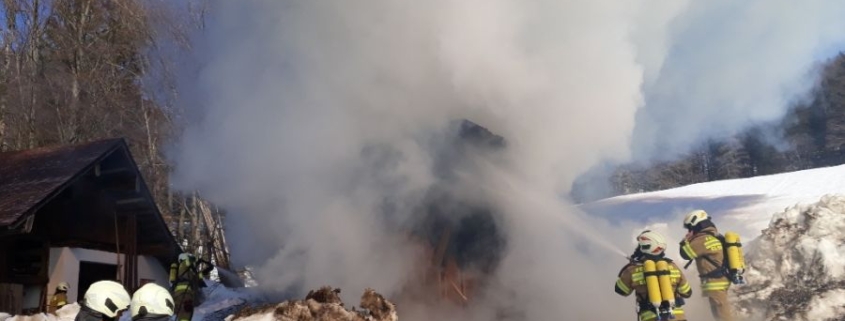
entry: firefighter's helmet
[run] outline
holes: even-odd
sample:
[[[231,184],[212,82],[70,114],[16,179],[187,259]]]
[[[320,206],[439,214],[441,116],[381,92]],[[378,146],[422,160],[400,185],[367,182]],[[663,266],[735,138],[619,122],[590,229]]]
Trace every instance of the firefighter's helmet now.
[[[84,302],[85,306],[110,318],[116,318],[119,312],[128,309],[130,302],[130,296],[121,284],[114,281],[105,280],[92,283],[84,295]]]
[[[178,257],[178,262],[181,263],[187,260],[190,264],[191,263],[195,261],[195,258],[193,254],[189,253],[181,253]]]
[[[683,222],[686,229],[691,229],[701,222],[705,221],[710,219],[709,215],[703,210],[695,210],[688,213],[685,217]]]
[[[148,315],[163,316],[169,316],[174,314],[175,305],[172,297],[168,290],[158,284],[152,283],[147,283],[136,291],[133,295],[131,300],[130,309],[132,318],[140,317]]]
[[[648,255],[657,256],[661,254],[665,251],[666,247],[666,241],[665,237],[661,234],[650,230],[646,230],[637,236],[637,240],[640,252]]]

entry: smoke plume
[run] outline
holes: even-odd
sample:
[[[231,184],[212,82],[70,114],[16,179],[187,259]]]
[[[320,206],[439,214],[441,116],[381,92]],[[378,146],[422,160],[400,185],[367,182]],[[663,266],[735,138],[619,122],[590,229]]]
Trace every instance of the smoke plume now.
[[[818,76],[815,67],[822,60],[832,56],[845,45],[845,21],[839,18],[845,11],[845,2],[809,1],[800,5],[787,1],[765,1],[759,0],[739,2],[718,0],[703,2],[689,2],[663,29],[667,40],[660,46],[664,49],[648,52],[640,51],[645,68],[644,89],[646,104],[638,111],[634,137],[634,154],[639,159],[655,158],[665,160],[687,151],[695,144],[709,137],[717,138],[735,134],[747,126],[781,119],[792,105],[805,98]],[[645,46],[652,50],[655,46]]]
[[[744,102],[765,97],[767,102],[782,102],[768,95],[776,88],[793,84],[809,63],[812,42],[794,42],[796,55],[759,60],[736,46],[776,45],[777,33],[768,41],[756,41],[755,35],[784,29],[774,15],[793,12],[783,4],[773,6],[769,18],[749,21],[756,33],[735,42],[730,25],[713,27],[724,35],[707,39],[710,26],[723,17],[725,3],[688,5],[686,1],[598,1],[568,2],[547,0],[311,1],[244,0],[213,2],[205,32],[196,39],[196,68],[185,72],[180,91],[193,118],[173,152],[177,187],[195,189],[230,212],[226,225],[234,261],[256,266],[260,284],[268,288],[297,292],[329,284],[356,293],[368,286],[388,295],[401,291],[422,252],[404,233],[417,228],[433,190],[439,190],[469,205],[487,207],[504,245],[486,250],[502,252],[489,286],[467,310],[438,316],[436,310],[400,305],[400,316],[407,320],[489,320],[505,311],[515,310],[522,320],[630,318],[633,312],[633,298],[617,298],[610,288],[624,260],[617,248],[632,249],[634,236],[643,226],[610,224],[585,216],[565,200],[573,179],[602,159],[628,160],[633,133],[638,146],[680,146],[690,138],[686,133],[669,143],[661,142],[679,117],[698,117],[682,127],[693,136],[706,131],[710,120],[737,127],[745,121],[718,118],[770,116],[777,111],[752,111]],[[760,70],[712,65],[777,63],[780,70],[764,74],[774,78],[748,97],[736,90],[715,94],[714,100],[741,111],[728,113],[697,101],[683,106],[671,105],[688,93],[694,100],[717,88],[702,86]],[[456,121],[468,119],[503,137],[505,148],[455,147]],[[829,26],[820,21],[789,34],[800,39]],[[458,221],[467,213],[441,204],[449,220]],[[685,62],[699,63],[708,50],[719,53],[708,65],[684,66]],[[763,4],[758,1],[741,8],[748,12]],[[695,72],[715,68],[733,73]],[[746,50],[766,53],[773,47]],[[802,5],[799,12],[811,12],[810,5]],[[680,231],[667,231],[673,241]],[[732,27],[745,27],[739,18]],[[643,126],[656,131],[641,134]]]

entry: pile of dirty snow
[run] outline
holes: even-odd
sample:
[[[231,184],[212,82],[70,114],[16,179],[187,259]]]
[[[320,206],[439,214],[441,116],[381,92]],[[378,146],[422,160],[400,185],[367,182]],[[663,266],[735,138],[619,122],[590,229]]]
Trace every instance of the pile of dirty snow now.
[[[231,316],[227,317],[225,321],[354,321],[398,321],[395,304],[387,300],[381,295],[371,289],[366,289],[361,297],[360,305],[361,311],[354,307],[350,310],[346,309],[339,296],[340,290],[329,287],[324,287],[316,291],[310,291],[304,300],[285,301],[276,305],[269,305],[253,308],[246,308]]]
[[[732,287],[737,299],[736,306],[741,317],[759,320],[779,320],[810,321],[843,320],[845,315],[845,196],[823,196],[816,204],[794,206],[774,215],[767,229],[756,239],[745,247],[748,270],[745,274],[748,285]]]

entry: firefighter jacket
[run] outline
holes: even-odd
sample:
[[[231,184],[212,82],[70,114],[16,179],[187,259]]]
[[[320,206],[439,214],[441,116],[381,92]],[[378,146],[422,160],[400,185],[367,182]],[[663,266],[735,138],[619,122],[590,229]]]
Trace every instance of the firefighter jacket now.
[[[208,278],[210,271],[215,267],[203,259],[196,262],[190,262],[188,259],[179,263],[173,263],[171,266],[171,276],[170,280],[175,292],[189,290],[194,290],[205,285],[202,281],[202,278]],[[198,271],[198,264],[205,264],[208,266],[201,271]]]
[[[640,321],[646,321],[655,320],[657,316],[652,305],[648,301],[648,293],[644,271],[643,261],[634,261],[623,267],[618,276],[615,286],[615,292],[626,297],[634,293],[639,307],[638,316]],[[664,259],[669,262],[670,279],[677,295],[682,298],[689,298],[692,294],[692,289],[686,278],[678,266],[670,260]],[[685,320],[682,304],[677,304],[672,313],[676,320]]]
[[[175,270],[170,280],[174,292],[181,292],[196,289],[200,280],[193,264],[191,264],[187,260],[180,263],[173,263],[171,266],[171,270]]]
[[[65,305],[67,304],[67,293],[62,291],[57,291],[51,298],[50,302],[49,303],[49,308],[48,312],[53,313],[54,313]]]
[[[687,239],[683,240],[680,244],[680,254],[683,259],[688,260],[695,260],[697,270],[701,279],[702,292],[705,296],[709,293],[715,291],[726,291],[730,285],[730,281],[724,273],[722,266],[724,261],[723,246],[720,240],[713,235],[718,235],[718,230],[714,227],[707,227],[695,233]]]

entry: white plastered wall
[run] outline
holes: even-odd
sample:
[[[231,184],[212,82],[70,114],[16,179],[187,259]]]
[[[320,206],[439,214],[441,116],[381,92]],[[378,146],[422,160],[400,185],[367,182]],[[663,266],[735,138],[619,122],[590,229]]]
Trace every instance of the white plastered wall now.
[[[61,247],[63,248],[50,248],[49,277],[48,288],[48,297],[53,293],[56,286],[63,281],[69,284],[68,298],[69,302],[77,302],[77,288],[79,280],[80,261],[85,261],[116,265],[117,261],[118,255],[112,252],[75,248]],[[168,271],[160,264],[158,260],[153,257],[138,255],[138,275],[139,279],[149,279],[160,285],[167,287],[169,283],[168,278]],[[120,258],[120,262],[125,263],[124,257],[121,253]],[[123,270],[122,267],[119,271],[122,277]]]

